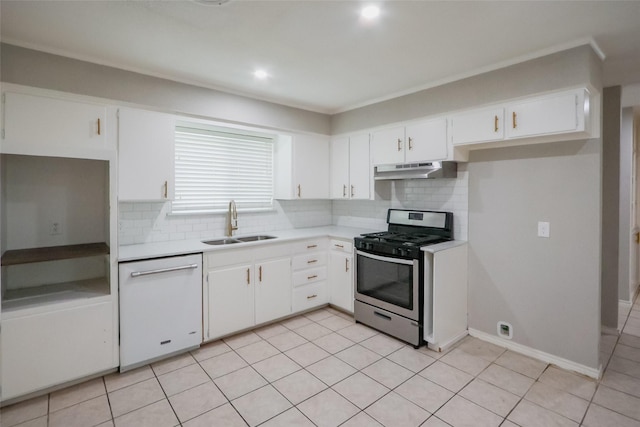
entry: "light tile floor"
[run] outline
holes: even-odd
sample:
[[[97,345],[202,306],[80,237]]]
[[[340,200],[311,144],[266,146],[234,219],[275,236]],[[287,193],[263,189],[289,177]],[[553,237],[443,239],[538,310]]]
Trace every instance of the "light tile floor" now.
[[[205,345],[198,350],[128,372],[106,376],[4,408],[0,412],[1,427],[151,426],[155,427],[242,426],[417,426],[439,427],[523,426],[640,426],[640,305],[635,305],[621,317],[624,327],[622,335],[603,335],[601,353],[606,370],[600,382],[546,364],[468,336],[446,354],[437,353],[424,348],[418,350],[354,322],[351,318],[330,308],[322,309],[275,324]]]

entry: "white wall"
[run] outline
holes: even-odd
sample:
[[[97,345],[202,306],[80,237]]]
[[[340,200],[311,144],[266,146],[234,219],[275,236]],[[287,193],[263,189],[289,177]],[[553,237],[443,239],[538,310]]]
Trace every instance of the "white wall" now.
[[[375,201],[333,201],[333,225],[360,227],[376,230],[383,230],[387,228],[386,218],[388,208],[453,211],[454,215],[454,238],[461,240],[467,240],[468,192],[468,173],[466,164],[460,162],[456,179],[411,180],[399,181],[380,181],[376,183],[377,194]]]
[[[190,239],[210,239],[224,236],[226,232],[226,214],[167,216],[171,208],[170,202],[162,203],[121,203],[119,205],[119,241],[120,245]],[[275,210],[270,212],[239,213],[237,235],[261,233],[277,230],[307,227],[331,225],[331,201],[325,200],[303,200],[287,201],[281,200],[275,202]]]
[[[444,210],[454,212],[454,235],[456,239],[467,240],[468,175],[465,164],[460,164],[457,179],[394,181],[379,182],[376,187],[382,195],[378,195],[375,201],[276,200],[276,211],[257,213],[239,213],[239,229],[236,234],[252,234],[297,228],[330,225],[348,226],[378,230],[387,229],[386,219],[387,209],[394,208],[432,210]],[[171,207],[168,203],[119,203],[119,240],[121,245],[151,242],[190,239],[205,239],[225,236],[226,214],[220,214],[177,216],[168,216]]]
[[[3,155],[2,171],[5,191],[3,195],[5,228],[2,238],[3,250],[17,249],[109,241],[105,232],[106,212],[106,196],[108,192],[107,173],[107,163],[100,161],[29,156]],[[61,234],[51,235],[49,227],[52,221],[61,222]]]

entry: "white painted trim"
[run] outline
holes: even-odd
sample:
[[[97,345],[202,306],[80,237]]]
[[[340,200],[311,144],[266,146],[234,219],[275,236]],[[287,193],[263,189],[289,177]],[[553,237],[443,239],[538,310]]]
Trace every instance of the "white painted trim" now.
[[[447,350],[456,343],[468,335],[468,331],[464,329],[464,331],[454,336],[446,342],[442,343],[435,343],[427,342],[427,347],[435,351],[439,352],[443,352]],[[433,338],[432,336],[429,338]]]
[[[615,336],[619,335],[620,331],[618,328],[609,327],[607,326],[601,325],[601,334],[608,335],[615,335]]]
[[[552,364],[564,369],[576,372],[590,377],[596,379],[600,379],[602,371],[601,365],[597,368],[592,368],[542,351],[507,340],[502,339],[496,336],[469,327],[469,335],[491,343],[508,349],[544,362]]]

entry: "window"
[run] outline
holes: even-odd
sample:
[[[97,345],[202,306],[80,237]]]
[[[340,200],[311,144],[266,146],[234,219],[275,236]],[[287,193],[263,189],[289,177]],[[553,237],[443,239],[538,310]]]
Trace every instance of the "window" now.
[[[273,210],[273,171],[274,135],[256,133],[237,129],[212,127],[198,124],[177,124],[175,135],[175,199],[172,205],[172,213],[205,213],[226,211],[231,198],[235,200],[239,210]]]

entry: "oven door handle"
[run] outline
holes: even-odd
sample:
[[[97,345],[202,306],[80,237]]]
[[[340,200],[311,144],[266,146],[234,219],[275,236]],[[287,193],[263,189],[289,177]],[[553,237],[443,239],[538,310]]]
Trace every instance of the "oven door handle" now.
[[[409,265],[414,265],[416,260],[410,259],[406,259],[387,257],[376,255],[358,250],[357,249],[356,254],[368,258],[380,261],[389,262],[398,264]]]

